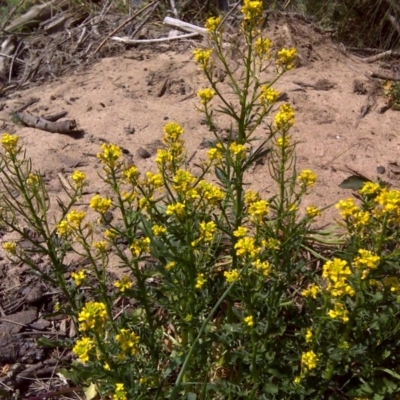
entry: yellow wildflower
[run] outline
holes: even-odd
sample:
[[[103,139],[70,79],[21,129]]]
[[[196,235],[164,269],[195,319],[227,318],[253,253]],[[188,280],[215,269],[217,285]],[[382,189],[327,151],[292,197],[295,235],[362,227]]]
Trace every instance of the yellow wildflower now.
[[[311,297],[315,299],[317,298],[317,294],[319,293],[319,288],[317,285],[313,284],[309,286],[309,288],[302,291],[302,295],[305,297]]]
[[[75,170],[71,175],[71,179],[74,183],[77,188],[82,186],[86,178],[86,174],[85,173],[78,170]]]
[[[360,268],[376,269],[380,261],[380,257],[376,255],[374,255],[371,251],[363,249],[358,249],[359,256],[355,258],[354,262],[357,267]]]
[[[281,245],[280,241],[278,239],[272,238],[268,238],[267,240],[263,239],[262,244],[264,247],[270,250],[279,250]]]
[[[276,129],[281,130],[286,130],[291,127],[294,123],[294,111],[290,104],[286,103],[286,104],[281,105],[278,112],[275,116],[274,121],[274,125]]]
[[[280,94],[280,92],[274,89],[264,85],[261,88],[261,92],[260,99],[261,105],[266,107],[271,105],[275,103],[277,100]]]
[[[132,283],[129,277],[127,276],[123,276],[121,280],[117,281],[114,282],[114,286],[118,289],[118,291],[122,293],[128,290],[132,287]]]
[[[362,188],[358,191],[359,193],[360,194],[366,196],[374,196],[380,193],[382,189],[379,183],[369,182],[365,182]]]
[[[254,222],[261,222],[266,215],[268,214],[269,210],[268,206],[268,202],[264,200],[258,200],[260,201],[253,202],[249,207],[248,212],[251,218],[250,219]]]
[[[41,175],[35,174],[30,173],[26,181],[27,185],[33,186],[38,184],[39,183],[41,178],[40,176]]]
[[[104,198],[99,195],[95,195],[90,201],[89,205],[93,210],[102,214],[106,213],[108,211],[112,204],[112,200],[107,198]]]
[[[79,270],[79,271],[71,273],[71,277],[74,281],[76,286],[79,287],[83,282],[85,280],[86,274],[84,270]]]
[[[302,365],[305,369],[310,370],[315,369],[317,365],[318,359],[317,355],[311,350],[312,351],[304,352],[302,354],[301,359]]]
[[[120,333],[115,336],[116,340],[119,344],[124,354],[130,355],[134,355],[138,354],[139,350],[138,346],[140,341],[140,337],[133,332],[128,330],[129,329],[122,329],[118,332]]]
[[[106,241],[97,241],[92,243],[93,247],[100,253],[102,253],[106,251],[107,249],[107,245]]]
[[[337,203],[335,207],[339,210],[341,215],[343,219],[347,219],[357,213],[361,211],[359,207],[355,205],[354,201],[351,197],[346,200],[341,200]]]
[[[6,151],[7,152],[11,154],[15,154],[20,150],[16,147],[18,146],[19,136],[15,135],[11,135],[7,133],[4,133],[1,140],[1,143],[3,147]]]
[[[91,353],[95,349],[95,345],[93,340],[87,337],[81,337],[81,338],[77,340],[75,345],[72,350],[79,358],[83,364],[84,364],[89,361]]]
[[[82,222],[86,215],[87,214],[83,211],[72,210],[67,214],[66,218],[72,230],[76,230],[79,229]]]
[[[16,254],[16,250],[17,246],[15,242],[12,242],[8,241],[3,243],[3,249],[8,253],[12,255],[14,255]]]
[[[307,329],[305,336],[305,339],[307,343],[312,342],[313,338],[313,334],[312,329]]]
[[[315,218],[316,217],[321,216],[321,213],[322,214],[320,210],[314,206],[308,206],[310,207],[306,207],[306,213],[307,217],[311,218]]]
[[[244,17],[244,20],[248,20],[253,21],[257,19],[257,17],[261,17],[263,13],[263,6],[262,1],[261,1],[244,0],[244,4],[241,10],[242,13]]]
[[[195,287],[197,289],[201,289],[204,285],[206,283],[206,279],[204,277],[204,273],[201,273],[197,275]]]
[[[173,204],[169,204],[166,209],[166,215],[174,215],[178,217],[182,217],[184,215],[185,209],[185,205],[182,203],[178,203],[180,202]]]
[[[221,22],[221,17],[209,17],[206,22],[205,27],[208,32],[215,32],[218,28]]]
[[[344,295],[348,295],[353,296],[355,293],[354,289],[348,284],[347,279],[351,274],[351,271],[346,261],[336,258],[332,259],[334,260],[329,260],[324,264],[322,276],[327,279],[328,279],[329,283],[327,289],[333,296],[338,297]]]
[[[166,270],[169,271],[173,269],[176,265],[176,262],[174,261],[170,261],[172,262],[167,263],[165,267]]]
[[[268,38],[264,38],[260,37],[255,41],[254,45],[254,49],[257,55],[261,57],[262,57],[268,54],[270,50],[271,46],[271,42]]]
[[[140,238],[133,240],[132,245],[131,243],[130,248],[133,254],[137,257],[139,257],[142,253],[149,252],[150,250],[150,242],[151,242],[150,238],[146,237],[144,238]]]
[[[124,388],[124,384],[122,383],[117,383],[115,387],[115,389],[112,400],[127,400],[127,393]]]
[[[248,316],[244,318],[244,321],[247,326],[252,327],[253,327],[255,323],[254,318],[253,316]]]
[[[277,66],[283,67],[285,70],[289,70],[293,68],[295,66],[297,57],[297,51],[295,48],[291,48],[287,49],[284,48],[277,52],[277,58],[276,62]]]
[[[250,237],[241,237],[237,242],[234,247],[236,251],[237,256],[241,257],[242,256],[248,256],[253,257],[259,253],[260,249],[255,247],[255,239]]]
[[[333,319],[340,319],[345,323],[347,323],[349,320],[348,314],[349,314],[343,303],[336,302],[334,306],[334,309],[331,309],[328,313],[329,317]]]
[[[236,237],[241,238],[239,237],[244,237],[246,234],[248,230],[246,227],[241,226],[239,227],[234,231],[233,230],[233,235]]]
[[[122,151],[120,147],[116,145],[107,143],[103,143],[101,147],[103,151],[102,153],[98,153],[97,156],[102,162],[106,166],[110,168],[114,168],[119,165],[120,161],[118,160],[120,159],[122,155]]]
[[[226,271],[225,270],[224,275],[226,279],[226,280],[229,284],[233,282],[238,279],[238,278],[240,274],[239,270],[235,269],[231,271]]]
[[[197,49],[193,52],[195,60],[195,61],[199,63],[201,69],[206,70],[209,64],[210,59],[212,51],[213,50],[207,49]]]
[[[215,91],[209,88],[205,88],[207,89],[202,89],[198,90],[197,94],[200,99],[201,99],[201,103],[204,105],[206,105],[212,100],[216,93]]]
[[[251,190],[247,190],[244,195],[244,200],[247,205],[249,205],[255,202],[260,200],[260,197],[258,192],[255,192]]]
[[[79,328],[82,332],[86,331],[90,331],[99,333],[104,329],[104,325],[108,318],[107,310],[105,304],[100,302],[91,302],[86,303],[82,310],[78,313]]]
[[[268,276],[270,272],[270,263],[267,261],[262,261],[258,259],[256,261],[252,263],[252,266],[264,276]]]
[[[124,180],[132,184],[132,185],[136,185],[137,184],[140,173],[137,167],[135,166],[129,166],[131,167],[127,168],[123,171],[123,176]]]
[[[302,171],[301,171],[297,178],[298,181],[300,185],[303,189],[313,187],[316,181],[316,174],[310,170],[306,169]]]
[[[161,236],[167,232],[167,230],[164,226],[158,225],[153,225],[152,227],[152,231],[155,237],[156,236]]]

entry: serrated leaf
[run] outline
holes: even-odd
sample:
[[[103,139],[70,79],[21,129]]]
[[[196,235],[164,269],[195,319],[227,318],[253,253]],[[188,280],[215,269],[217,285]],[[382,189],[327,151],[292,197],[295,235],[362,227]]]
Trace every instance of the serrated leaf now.
[[[359,190],[364,186],[365,182],[371,182],[368,178],[356,175],[353,175],[347,178],[339,184],[339,187],[345,189]]]

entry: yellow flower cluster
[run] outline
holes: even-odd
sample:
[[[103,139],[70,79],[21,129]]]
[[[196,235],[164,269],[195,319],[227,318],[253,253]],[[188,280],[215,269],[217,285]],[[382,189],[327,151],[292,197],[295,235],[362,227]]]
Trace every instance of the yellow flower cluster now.
[[[290,128],[294,123],[295,122],[294,115],[294,111],[290,104],[286,103],[286,104],[281,105],[278,112],[275,116],[274,121],[274,127],[278,130],[286,130]]]
[[[380,261],[380,257],[372,253],[371,251],[363,249],[359,249],[358,251],[359,255],[354,259],[354,263],[356,267],[363,271],[362,275],[362,279],[364,279],[368,276],[371,269],[376,269],[378,266]]]
[[[132,283],[129,277],[127,276],[123,276],[121,280],[117,281],[114,282],[114,286],[118,289],[119,292],[123,293],[127,290],[128,290],[132,287]]]
[[[19,151],[18,145],[19,137],[16,135],[11,135],[7,133],[4,133],[1,140],[1,143],[6,152],[10,154],[17,154]]]
[[[76,286],[79,287],[83,282],[85,280],[86,274],[84,270],[79,270],[79,271],[71,273],[71,277],[74,281]]]
[[[260,37],[255,41],[254,45],[254,49],[256,53],[259,57],[262,57],[267,56],[271,48],[271,42],[268,38],[264,38]]]
[[[268,276],[270,272],[270,263],[267,261],[260,261],[258,258],[256,261],[252,263],[252,266],[259,272],[264,276]]]
[[[122,383],[117,383],[115,387],[115,390],[113,395],[112,400],[128,400],[127,396],[127,392],[125,391],[124,384]]]
[[[302,353],[301,360],[302,366],[307,370],[311,370],[316,368],[317,366],[318,358],[314,351],[310,350],[310,351]]]
[[[208,222],[202,221],[199,226],[199,238],[192,242],[192,246],[195,247],[200,244],[205,244],[210,243],[213,241],[215,233],[216,233],[216,225],[214,221],[210,221]]]
[[[242,159],[246,156],[246,152],[247,152],[246,148],[243,144],[239,144],[236,142],[232,142],[229,147],[230,152],[234,154],[237,158]]]
[[[140,337],[133,332],[127,329],[121,329],[116,336],[116,340],[119,344],[122,352],[119,357],[121,359],[125,358],[126,355],[134,355],[138,354],[139,350],[138,346],[140,341]]]
[[[197,93],[197,94],[200,99],[202,104],[205,105],[206,105],[212,100],[216,93],[213,89],[207,88],[205,89],[200,89]]]
[[[333,297],[339,297],[344,295],[348,295],[353,296],[355,293],[354,289],[348,284],[347,278],[351,275],[351,271],[346,261],[336,258],[329,260],[324,264],[322,276],[329,281],[327,289]]]
[[[302,189],[304,189],[313,187],[316,181],[316,174],[310,170],[306,169],[306,170],[301,171],[297,178],[298,181]]]
[[[12,255],[15,255],[16,253],[17,246],[16,242],[12,242],[8,241],[3,243],[3,249],[8,253]]]
[[[306,207],[306,213],[307,217],[312,218],[318,217],[322,215],[321,210],[320,210],[314,206],[310,206]]]
[[[137,167],[133,165],[127,168],[123,171],[123,177],[125,181],[131,183],[134,187],[138,182],[138,178],[139,180],[140,173]]]
[[[263,200],[259,200],[252,203],[248,208],[248,212],[251,221],[257,224],[261,223],[263,221],[264,217],[266,217],[269,212],[269,205],[267,201]]]
[[[41,176],[38,174],[36,174],[30,173],[26,181],[27,185],[32,186],[37,186],[41,179]]]
[[[138,257],[144,253],[150,251],[150,242],[151,242],[150,238],[146,237],[144,238],[140,238],[133,240],[132,245],[131,243],[130,248],[133,254],[137,257]]]
[[[276,63],[278,67],[282,67],[285,71],[292,69],[296,64],[297,55],[297,51],[295,48],[291,48],[287,49],[284,48],[277,52],[277,58]]]
[[[95,345],[93,340],[87,337],[82,337],[77,340],[75,345],[72,350],[78,357],[81,361],[84,364],[88,362],[91,354],[95,348]]]
[[[84,182],[86,178],[86,174],[85,173],[78,170],[75,170],[71,175],[71,179],[74,183],[76,188],[78,188],[82,187]]]
[[[99,195],[95,195],[90,201],[89,205],[93,210],[102,214],[106,213],[108,211],[112,204],[112,200],[107,198],[104,198]]]
[[[100,253],[103,253],[107,251],[108,246],[106,241],[97,241],[92,243],[93,247]]]
[[[192,173],[186,170],[180,169],[179,169],[173,178],[173,187],[177,193],[183,194],[185,193],[190,189],[191,189],[196,179],[192,174]]]
[[[195,60],[195,61],[199,63],[200,64],[200,68],[205,71],[209,65],[210,60],[212,52],[212,50],[208,49],[197,49],[193,52]]]
[[[307,329],[305,336],[305,339],[307,343],[309,343],[313,341],[313,337],[314,337],[312,330],[313,329]]]
[[[257,19],[263,15],[263,6],[262,1],[261,1],[244,0],[244,4],[241,10],[242,13],[244,17],[244,20],[252,21],[256,21]]]
[[[360,190],[358,191],[359,193],[360,194],[364,196],[374,196],[380,193],[382,189],[379,183],[370,182],[366,182]]]
[[[158,225],[153,225],[152,227],[152,231],[154,235],[156,237],[164,235],[167,231],[167,230],[164,226]]]
[[[267,107],[275,103],[277,100],[280,94],[280,92],[276,90],[265,85],[264,84],[261,88],[260,101],[262,106]]]
[[[316,299],[318,294],[320,290],[318,286],[314,284],[313,284],[309,286],[309,288],[302,291],[302,295],[305,297],[311,297],[315,299]]]
[[[254,238],[245,236],[247,237],[243,237],[238,240],[234,247],[236,251],[236,255],[239,257],[254,257],[258,254],[260,253],[261,249],[256,247],[255,240]]]
[[[230,271],[226,271],[224,272],[224,276],[226,279],[227,283],[229,283],[229,284],[237,280],[240,274],[239,270],[235,269],[234,269]]]
[[[334,309],[331,309],[328,313],[329,317],[333,319],[341,319],[346,324],[349,320],[348,314],[349,314],[344,304],[340,302],[336,302],[334,306]]]
[[[175,217],[180,218],[184,216],[185,210],[185,205],[182,203],[179,202],[174,204],[169,204],[166,209],[166,215],[173,216],[177,216]]]
[[[97,156],[102,162],[107,169],[113,169],[118,166],[120,165],[120,159],[122,155],[122,151],[120,147],[116,145],[108,143],[103,143],[101,147],[103,151],[102,153],[98,153]]]
[[[201,289],[204,285],[206,282],[206,280],[204,276],[204,273],[199,273],[196,278],[196,282],[195,287],[197,289]]]
[[[91,301],[86,303],[82,310],[78,313],[78,320],[80,324],[79,328],[82,332],[86,331],[90,331],[98,333],[102,332],[104,330],[104,326],[108,318],[106,307],[104,303]]]
[[[59,223],[56,227],[57,233],[61,236],[66,236],[75,232],[81,229],[81,225],[84,218],[85,218],[86,214],[84,211],[71,210],[66,216],[66,218]]]
[[[217,30],[221,22],[221,17],[211,17],[207,19],[205,26],[206,29],[209,33],[214,32]]]
[[[252,316],[248,316],[244,318],[244,322],[247,326],[252,327],[255,325],[254,317]]]

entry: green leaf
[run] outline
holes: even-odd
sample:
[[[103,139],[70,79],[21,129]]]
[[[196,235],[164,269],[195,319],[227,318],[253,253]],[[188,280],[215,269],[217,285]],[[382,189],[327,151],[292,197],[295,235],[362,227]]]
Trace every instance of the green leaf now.
[[[400,375],[395,372],[390,370],[386,368],[376,368],[376,370],[379,370],[387,373],[393,377],[400,380]]]
[[[195,400],[197,399],[197,395],[194,393],[190,392],[189,394],[188,392],[188,396],[187,399],[190,400]]]
[[[371,182],[369,179],[363,176],[357,175],[352,175],[344,180],[339,186],[341,188],[346,189],[359,190],[363,187],[365,182]]]
[[[264,390],[268,393],[273,394],[277,394],[279,390],[277,386],[269,382],[264,385]]]

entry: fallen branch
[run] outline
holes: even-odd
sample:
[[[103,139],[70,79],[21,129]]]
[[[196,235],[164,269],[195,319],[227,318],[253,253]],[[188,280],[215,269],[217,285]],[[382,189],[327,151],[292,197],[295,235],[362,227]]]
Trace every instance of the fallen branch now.
[[[385,80],[396,81],[400,81],[400,77],[399,76],[395,77],[396,76],[381,73],[377,72],[370,72],[365,74],[367,78],[375,78]]]
[[[163,21],[164,24],[172,26],[188,32],[193,33],[195,32],[199,34],[207,34],[207,30],[205,28],[199,27],[199,26],[184,22],[180,20],[169,17],[165,17]]]
[[[52,122],[56,122],[57,121],[61,118],[65,117],[68,113],[68,112],[64,110],[64,111],[59,112],[48,116],[44,116],[43,118],[48,121]]]
[[[364,58],[362,58],[362,61],[369,63],[374,62],[383,58],[394,55],[392,50],[388,50],[388,51],[383,52],[376,55]]]
[[[127,38],[115,37],[109,38],[112,40],[123,43],[128,44],[137,44],[152,43],[163,42],[177,39],[188,38],[194,37],[199,35],[199,33],[197,33],[193,32],[193,33],[169,37],[160,38],[156,39],[150,39],[136,40]]]
[[[13,113],[18,119],[21,122],[26,126],[31,127],[53,133],[67,134],[76,133],[75,129],[76,129],[76,120],[69,120],[54,122],[49,121],[44,118],[34,116],[29,114],[19,113]]]
[[[140,10],[121,24],[114,30],[105,38],[91,55],[91,57],[92,57],[97,54],[104,45],[109,39],[112,39],[112,36],[136,18],[146,10],[151,7],[159,3],[160,0],[155,0]]]

